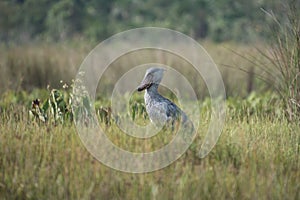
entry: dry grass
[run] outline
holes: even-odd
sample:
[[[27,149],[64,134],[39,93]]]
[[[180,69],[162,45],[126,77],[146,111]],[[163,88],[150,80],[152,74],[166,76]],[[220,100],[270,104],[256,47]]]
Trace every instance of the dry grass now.
[[[83,46],[80,48],[60,44],[54,45],[43,44],[36,46],[27,46],[4,48],[4,47],[0,49],[0,76],[1,92],[2,92],[8,89],[15,90],[20,90],[25,89],[30,91],[35,88],[45,88],[49,85],[52,87],[58,87],[60,83],[60,80],[71,82],[74,78],[77,72],[78,67],[84,58],[84,52],[86,52]]]
[[[191,149],[173,164],[161,170],[144,174],[135,174],[123,173],[106,167],[93,158],[83,146],[73,125],[69,124],[53,126],[49,125],[39,125],[27,119],[26,107],[12,108],[1,115],[2,121],[0,125],[0,199],[7,199],[230,199],[300,199],[300,186],[299,182],[300,176],[300,138],[299,134],[300,130],[298,125],[289,123],[283,118],[264,119],[255,115],[250,115],[238,120],[233,117],[233,113],[229,110],[228,120],[218,143],[211,153],[203,160],[195,156],[195,150]],[[121,143],[127,136],[120,133],[121,137],[111,137],[114,143]],[[199,136],[193,144],[198,149],[200,141]],[[207,122],[204,117],[204,127]],[[108,130],[108,135],[113,133]],[[135,145],[133,142],[127,145]]]
[[[44,44],[28,46],[14,47],[7,48],[3,47],[0,50],[0,77],[1,93],[9,89],[14,90],[20,90],[24,89],[30,91],[35,88],[45,88],[49,85],[54,88],[60,87],[60,80],[69,83],[74,79],[81,63],[93,46],[81,43],[79,44]],[[254,52],[252,47],[233,44],[216,44],[209,42],[200,42],[207,50],[221,71],[228,96],[245,96],[252,90],[265,90],[267,86],[260,81],[251,76],[238,70],[229,68],[223,66],[239,66],[248,69],[253,66],[229,50],[232,49],[245,55]],[[132,53],[125,56],[121,57],[112,64],[107,72],[109,75],[107,79],[104,78],[105,83],[108,87],[113,85],[120,76],[120,73],[142,63],[153,62],[153,58],[158,60],[160,63],[169,65],[180,71],[184,75],[190,78],[191,83],[197,91],[202,91],[197,95],[202,98],[207,95],[207,92],[201,76],[194,72],[193,68],[186,62],[178,57],[159,52],[146,52],[140,51],[137,53]]]

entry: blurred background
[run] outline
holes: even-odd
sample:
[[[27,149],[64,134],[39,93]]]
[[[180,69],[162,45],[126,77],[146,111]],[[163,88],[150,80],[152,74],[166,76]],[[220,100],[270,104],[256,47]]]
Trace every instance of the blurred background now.
[[[230,41],[246,42],[255,41],[259,38],[268,38],[268,34],[265,29],[268,18],[260,9],[273,10],[282,7],[281,1],[277,0],[252,0],[254,1],[241,0],[237,1],[233,0],[188,0],[184,1],[176,0],[147,0],[143,1],[115,0],[108,1],[104,0],[5,0],[0,2],[0,40],[7,45],[12,41],[16,43],[27,43],[40,40],[53,41],[62,41],[81,38],[97,42],[121,31],[133,28],[147,26],[158,26],[177,30],[197,39],[209,39],[217,42]]]
[[[279,19],[285,21],[285,15],[281,11],[284,5],[281,0],[221,0],[147,0],[143,1],[113,0],[0,0],[0,95],[9,90],[18,91],[32,91],[37,88],[45,89],[48,87],[61,87],[61,80],[69,84],[75,76],[80,64],[91,49],[101,41],[116,33],[137,27],[154,26],[168,28],[184,33],[199,41],[203,45],[219,67],[222,73],[228,96],[246,96],[253,91],[260,92],[270,91],[270,86],[259,79],[255,78],[254,74],[261,74],[260,69],[254,67],[253,63],[242,57],[249,55],[264,63],[264,56],[257,52],[256,48],[267,50],[272,37],[272,26],[276,23],[266,12],[270,13],[274,12]],[[242,72],[247,71],[251,73]]]

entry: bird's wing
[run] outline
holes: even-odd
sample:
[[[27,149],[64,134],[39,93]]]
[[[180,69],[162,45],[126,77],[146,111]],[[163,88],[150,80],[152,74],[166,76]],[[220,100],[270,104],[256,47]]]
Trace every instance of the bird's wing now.
[[[163,100],[166,108],[166,113],[167,117],[177,118],[181,116],[179,115],[182,115],[183,112],[182,111],[177,105],[168,99],[167,98],[163,98],[165,99]]]
[[[167,106],[166,104],[156,103],[157,104],[152,104],[151,109],[148,113],[152,122],[156,124],[163,124],[168,120],[167,111]]]

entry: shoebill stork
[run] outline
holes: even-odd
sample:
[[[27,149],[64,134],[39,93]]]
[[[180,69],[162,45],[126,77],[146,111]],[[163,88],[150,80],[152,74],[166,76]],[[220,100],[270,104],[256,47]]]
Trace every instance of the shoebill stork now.
[[[190,129],[188,130],[193,131],[193,126],[192,122],[188,119],[187,115],[174,103],[168,99],[164,97],[158,93],[158,88],[163,76],[165,69],[153,67],[148,69],[141,83],[137,89],[140,92],[146,89],[144,99],[146,107],[147,112],[151,122],[157,126],[162,126],[165,124],[171,124],[173,130],[175,122],[181,120],[181,122],[184,126],[189,125]]]

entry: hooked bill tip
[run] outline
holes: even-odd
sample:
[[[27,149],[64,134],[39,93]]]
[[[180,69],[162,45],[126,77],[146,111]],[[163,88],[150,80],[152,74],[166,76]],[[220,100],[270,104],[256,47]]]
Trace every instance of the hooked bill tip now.
[[[142,91],[148,86],[145,85],[140,85],[137,89],[137,91],[141,92]]]
[[[139,88],[138,86],[137,91],[139,91],[139,92],[144,90],[144,88],[140,87]]]
[[[149,84],[145,84],[141,85],[137,88],[137,91],[141,92],[142,91],[150,87],[151,86],[150,82]]]

